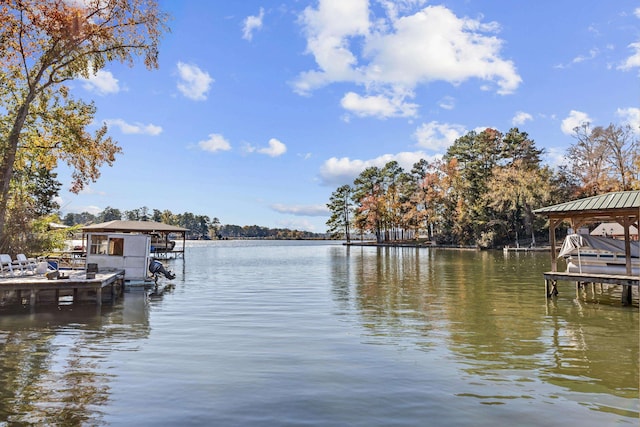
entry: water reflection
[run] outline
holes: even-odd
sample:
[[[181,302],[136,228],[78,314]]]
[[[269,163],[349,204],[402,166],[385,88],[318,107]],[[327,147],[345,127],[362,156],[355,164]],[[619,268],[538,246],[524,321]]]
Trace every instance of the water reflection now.
[[[12,425],[94,425],[101,424],[99,407],[106,404],[110,398],[110,381],[112,376],[103,364],[111,352],[124,350],[136,340],[147,338],[149,331],[147,299],[145,292],[128,292],[117,306],[78,305],[44,308],[39,306],[34,312],[4,311],[0,319],[0,419]]]
[[[548,254],[516,254],[507,257],[500,252],[486,252],[405,248],[346,247],[346,261],[335,254],[331,272],[336,304],[344,310],[350,302],[359,311],[366,342],[412,346],[427,351],[440,351],[445,346],[462,375],[468,375],[467,386],[458,393],[458,397],[478,399],[482,404],[503,404],[510,399],[530,399],[544,389],[544,399],[558,399],[558,388],[564,390],[562,396],[602,412],[611,412],[627,417],[638,417],[639,351],[638,308],[617,306],[618,291],[605,290],[595,294],[589,289],[580,290],[577,296],[570,286],[563,288],[560,300],[546,300],[542,273],[549,269]],[[486,392],[486,385],[500,386],[501,394],[497,396]]]

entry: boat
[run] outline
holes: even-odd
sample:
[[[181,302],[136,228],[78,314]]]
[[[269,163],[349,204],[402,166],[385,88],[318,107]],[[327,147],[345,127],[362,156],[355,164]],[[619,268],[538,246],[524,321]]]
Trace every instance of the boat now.
[[[625,241],[607,237],[603,237],[584,234],[569,234],[565,239],[561,248],[558,258],[565,258],[568,273],[588,273],[622,275],[627,275]],[[636,241],[630,241],[631,275],[640,275],[640,243]]]

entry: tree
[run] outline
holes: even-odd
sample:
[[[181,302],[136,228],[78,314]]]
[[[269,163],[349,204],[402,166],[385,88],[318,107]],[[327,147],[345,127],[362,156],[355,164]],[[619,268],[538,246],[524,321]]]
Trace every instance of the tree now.
[[[532,237],[532,246],[535,246],[535,234],[533,225],[535,217],[532,210],[546,203],[551,199],[551,182],[552,172],[547,168],[525,167],[525,159],[519,158],[513,164],[502,167],[496,167],[489,183],[488,190],[485,196],[487,202],[495,211],[503,214],[506,231],[513,230],[518,231],[522,225],[526,233]]]
[[[567,155],[570,165],[570,171],[575,178],[580,184],[583,190],[582,197],[587,197],[597,195],[610,190],[612,186],[607,171],[607,165],[606,160],[608,156],[608,148],[602,138],[598,138],[596,133],[592,131],[589,123],[583,123],[582,125],[575,128],[573,136],[577,141],[567,149]]]
[[[397,161],[391,161],[385,164],[381,171],[382,179],[383,202],[382,207],[383,223],[385,230],[385,240],[397,240],[402,227],[402,201],[403,197],[402,192],[403,184],[407,178],[405,173]]]
[[[333,192],[327,205],[327,207],[332,214],[325,224],[329,227],[327,232],[333,235],[342,234],[348,243],[350,242],[350,233],[351,217],[352,203],[351,205],[352,188],[348,185],[343,185]]]
[[[619,185],[616,189],[622,191],[632,190],[638,188],[638,163],[640,156],[638,139],[629,125],[621,126],[610,124],[607,128],[595,127],[592,133],[593,137],[598,139],[601,144],[607,148],[608,155],[605,159],[610,168],[610,175]]]
[[[215,217],[211,220],[210,228],[210,232],[214,237],[214,238],[218,239],[220,235],[219,232],[221,225],[219,218]]]
[[[382,171],[377,167],[373,166],[365,169],[354,181],[354,188],[352,197],[354,201],[358,206],[355,213],[355,221],[363,231],[370,231],[375,233],[377,242],[382,242],[383,206],[383,199],[384,193],[382,187],[383,182]]]
[[[411,192],[406,201],[408,208],[405,212],[408,223],[415,227],[417,234],[421,229],[428,233],[429,238],[433,238],[433,229],[434,225],[441,217],[445,191],[443,187],[443,181],[444,175],[441,161],[437,161],[430,165],[426,160],[422,159],[414,164],[411,171],[412,183],[407,190]]]
[[[106,134],[107,130],[104,125],[92,135],[85,130],[93,121],[95,106],[71,98],[65,83],[77,77],[89,77],[104,67],[107,62],[118,61],[132,65],[136,57],[142,56],[148,69],[157,68],[158,47],[160,35],[166,30],[167,15],[159,11],[155,0],[66,1],[62,0],[2,0],[0,6],[0,133],[0,241],[4,236],[4,228],[14,172],[30,161],[52,170],[60,159],[72,167],[72,191],[77,193],[88,183],[99,178],[99,169],[104,163],[111,165],[120,149]]]
[[[122,214],[120,210],[109,206],[107,206],[98,216],[98,220],[101,222],[107,222],[117,220],[121,220],[122,218]]]
[[[471,244],[481,235],[487,225],[493,218],[493,212],[483,196],[487,190],[487,184],[491,176],[493,169],[503,157],[504,147],[502,134],[496,130],[489,128],[479,133],[472,131],[456,140],[453,145],[449,147],[444,157],[446,168],[454,165],[457,169],[455,175],[456,179],[450,181],[455,187],[450,195],[455,197],[455,203],[449,203],[449,218],[456,218],[451,229],[456,240],[465,244]]]
[[[37,170],[30,169],[17,171],[11,186],[10,212],[4,224],[6,235],[3,247],[7,253],[31,253],[34,248],[33,244],[37,239],[32,239],[33,235],[32,225],[38,218],[51,215],[59,209],[59,205],[53,197],[57,194],[61,185],[55,178],[56,174],[42,168]]]

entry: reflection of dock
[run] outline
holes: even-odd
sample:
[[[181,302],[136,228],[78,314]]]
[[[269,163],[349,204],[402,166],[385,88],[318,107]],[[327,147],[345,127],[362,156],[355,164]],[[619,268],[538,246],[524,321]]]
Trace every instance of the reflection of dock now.
[[[94,302],[101,306],[104,300],[113,303],[122,295],[124,283],[124,270],[98,270],[94,277],[88,276],[86,271],[60,270],[66,276],[56,279],[49,279],[44,275],[27,275],[7,277],[0,279],[0,305],[27,305],[34,306],[38,304],[60,304],[62,297],[67,303],[70,296],[73,303],[88,302]]]
[[[632,287],[640,288],[640,277],[636,276],[587,273],[550,272],[544,272],[546,296],[558,295],[557,285],[557,281],[571,281],[576,282],[576,287],[589,283],[610,284],[623,286],[622,299],[622,305],[628,305],[632,303]]]

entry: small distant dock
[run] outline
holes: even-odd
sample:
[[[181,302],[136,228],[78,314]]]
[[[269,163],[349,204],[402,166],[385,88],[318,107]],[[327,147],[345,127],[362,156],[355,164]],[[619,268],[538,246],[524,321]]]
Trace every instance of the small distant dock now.
[[[0,278],[0,307],[21,305],[33,307],[42,304],[58,305],[62,302],[68,303],[94,303],[99,306],[106,302],[113,304],[122,294],[124,290],[124,270],[108,269],[100,269],[99,271],[89,274],[84,270],[60,270],[61,277],[48,279],[46,275],[33,274],[19,275]]]
[[[547,252],[551,250],[549,246],[543,246],[539,247],[535,246],[521,246],[515,245],[517,246],[507,246],[503,247],[503,251],[504,253],[515,252]]]

